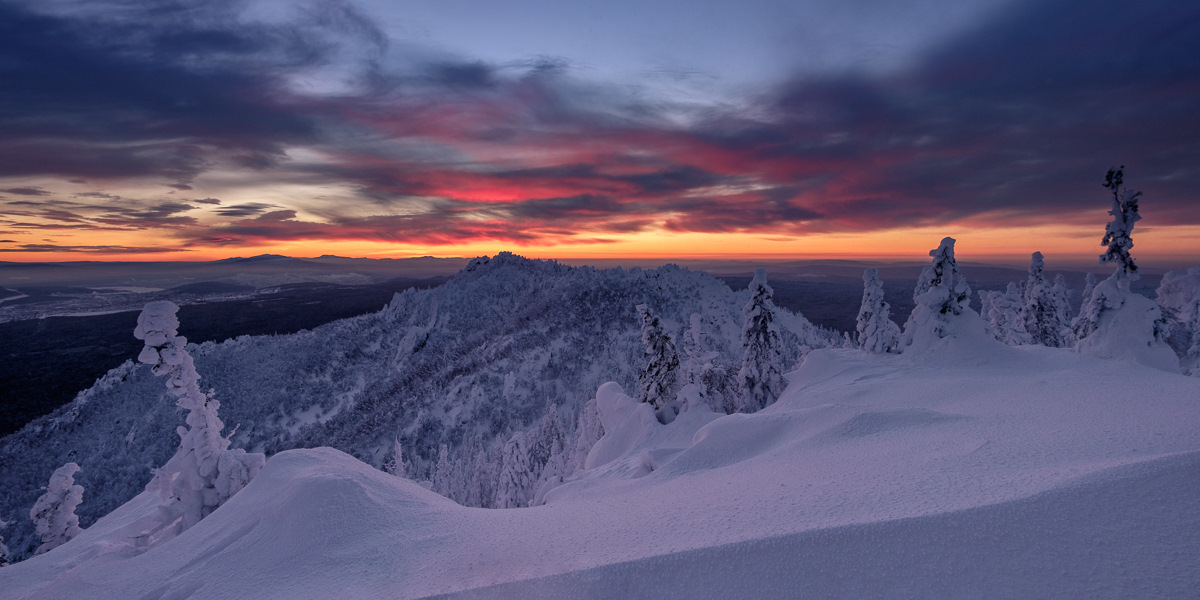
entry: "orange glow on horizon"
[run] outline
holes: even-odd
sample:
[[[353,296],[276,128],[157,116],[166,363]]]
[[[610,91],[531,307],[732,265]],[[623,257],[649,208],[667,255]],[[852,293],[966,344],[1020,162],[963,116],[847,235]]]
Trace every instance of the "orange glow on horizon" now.
[[[796,236],[759,233],[679,233],[662,231],[607,235],[610,242],[520,244],[507,241],[477,240],[447,245],[424,245],[382,241],[332,240],[278,241],[254,245],[201,247],[160,252],[135,253],[79,252],[9,252],[0,254],[0,261],[21,262],[110,261],[203,261],[268,254],[307,257],[326,255],[369,258],[401,258],[424,256],[467,258],[509,251],[531,258],[580,260],[661,259],[739,259],[760,260],[845,259],[899,261],[924,261],[943,236],[955,237],[959,261],[1023,265],[1032,251],[1044,252],[1049,268],[1092,265],[1101,251],[1096,227],[1050,226],[988,229],[962,226],[940,226],[859,233],[819,233]],[[1144,266],[1200,264],[1200,226],[1159,226],[1135,236],[1134,254]],[[87,246],[121,245],[157,248],[178,248],[178,242],[160,234],[134,240],[136,232],[105,232],[87,238]],[[82,234],[69,240],[71,244],[81,245]]]

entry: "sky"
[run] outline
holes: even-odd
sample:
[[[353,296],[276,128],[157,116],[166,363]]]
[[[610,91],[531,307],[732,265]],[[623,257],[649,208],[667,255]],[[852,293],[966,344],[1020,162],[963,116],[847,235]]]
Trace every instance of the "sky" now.
[[[944,236],[956,237],[960,257],[1025,260],[1038,249],[1048,261],[1095,262],[1112,201],[1102,182],[1107,168],[1124,165],[1128,187],[1143,192],[1133,254],[1144,263],[1200,264],[1200,3],[1163,0],[1120,2],[1101,0],[746,0],[613,0],[605,3],[376,0],[348,1],[0,0],[0,261],[205,260],[265,253],[381,257],[482,255],[504,250],[546,258],[630,257],[920,258]]]

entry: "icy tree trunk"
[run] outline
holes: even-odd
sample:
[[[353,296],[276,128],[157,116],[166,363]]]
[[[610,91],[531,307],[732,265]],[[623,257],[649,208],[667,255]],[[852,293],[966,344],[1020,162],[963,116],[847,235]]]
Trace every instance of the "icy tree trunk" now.
[[[76,463],[70,462],[56,470],[50,478],[46,491],[36,502],[30,512],[30,516],[42,541],[34,554],[39,555],[51,550],[69,541],[82,531],[75,510],[82,501],[83,487],[74,483],[73,475],[81,469]]]

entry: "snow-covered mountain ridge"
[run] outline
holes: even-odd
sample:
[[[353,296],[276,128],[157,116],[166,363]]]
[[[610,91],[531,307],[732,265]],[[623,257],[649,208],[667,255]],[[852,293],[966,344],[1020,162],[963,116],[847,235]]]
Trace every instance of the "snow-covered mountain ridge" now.
[[[618,449],[598,442],[588,460],[591,469],[549,493],[547,505],[510,511],[465,508],[329,448],[277,453],[249,486],[202,522],[166,543],[140,554],[121,539],[150,504],[136,498],[55,551],[0,570],[0,586],[12,598],[246,597],[269,598],[548,598],[609,597],[636,598],[836,598],[1189,597],[1200,584],[1200,503],[1200,380],[1128,363],[1037,346],[1007,347],[968,333],[954,333],[920,352],[897,356],[849,350],[817,350],[807,355],[780,401],[754,414],[718,415],[699,409],[663,426],[615,385],[602,386],[596,396],[608,437],[621,438]]]
[[[731,365],[741,357],[739,338],[747,292],[735,292],[709,275],[668,266],[653,270],[596,270],[502,254],[473,261],[456,277],[439,288],[401,293],[381,312],[340,321],[294,335],[245,337],[191,347],[203,390],[214,389],[224,422],[235,429],[234,446],[271,454],[293,448],[332,446],[378,468],[388,459],[395,440],[400,440],[412,476],[427,479],[443,443],[459,459],[495,451],[497,441],[541,418],[550,403],[558,404],[567,418],[605,382],[612,380],[632,390],[642,349],[635,305],[646,303],[678,334],[695,312],[711,325],[704,348]],[[0,441],[0,517],[13,523],[2,533],[14,556],[23,556],[35,546],[30,523],[24,518],[50,473],[69,460],[81,465],[76,479],[87,491],[78,511],[84,527],[142,491],[152,468],[164,464],[179,443],[173,430],[183,421],[172,400],[145,366],[128,363],[110,372],[68,405]],[[787,364],[795,365],[802,345],[817,347],[832,343],[834,335],[811,326],[804,318],[781,311]]]

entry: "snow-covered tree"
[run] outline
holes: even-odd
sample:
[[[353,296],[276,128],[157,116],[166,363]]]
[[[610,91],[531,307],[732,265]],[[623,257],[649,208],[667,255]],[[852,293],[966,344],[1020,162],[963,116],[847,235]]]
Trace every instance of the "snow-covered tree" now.
[[[557,440],[553,443],[550,456],[536,484],[536,492],[533,498],[532,505],[540,505],[545,503],[545,496],[549,491],[562,484],[573,471],[569,465],[563,449]]]
[[[1119,287],[1128,288],[1131,282],[1138,279],[1137,267],[1130,253],[1133,243],[1131,236],[1134,225],[1140,219],[1139,208],[1140,191],[1132,192],[1123,188],[1123,166],[1119,168],[1109,168],[1103,186],[1112,191],[1112,207],[1108,213],[1113,217],[1108,224],[1101,244],[1107,248],[1099,259],[1101,264],[1115,263],[1117,280]]]
[[[30,516],[41,539],[41,544],[35,551],[36,556],[51,550],[71,540],[82,531],[75,510],[82,501],[83,487],[74,483],[74,474],[81,469],[76,463],[70,462],[57,469],[50,477],[45,493],[37,500],[30,512]]]
[[[1096,275],[1090,272],[1085,275],[1085,285],[1081,295],[1081,306],[1087,303],[1091,296],[1098,282]]]
[[[1185,357],[1188,368],[1187,374],[1193,376],[1200,377],[1200,297],[1195,302],[1193,306],[1192,320],[1190,321],[1191,335],[1191,342]]]
[[[1055,312],[1055,318],[1059,326],[1059,331],[1063,341],[1059,347],[1070,347],[1075,343],[1071,326],[1072,318],[1071,314],[1070,289],[1066,283],[1065,277],[1061,274],[1057,274],[1051,292],[1051,299]]]
[[[773,302],[773,290],[767,283],[765,269],[757,269],[749,287],[751,298],[742,310],[745,318],[742,334],[743,356],[738,378],[742,394],[739,410],[743,412],[754,412],[775,402],[783,391],[785,386],[782,363],[781,340],[779,333],[775,306]]]
[[[218,416],[219,403],[211,394],[200,391],[199,378],[192,358],[186,348],[187,339],[178,335],[177,306],[169,301],[147,303],[139,317],[134,336],[146,343],[138,358],[139,362],[150,365],[153,374],[166,377],[166,387],[177,399],[177,405],[187,411],[186,426],[177,428],[180,445],[174,456],[157,471],[146,489],[157,491],[162,499],[163,526],[174,525],[174,534],[185,530],[209,514],[248,484],[265,463],[265,455],[229,448],[230,440],[221,433],[224,427]]]
[[[674,404],[680,365],[675,345],[665,330],[660,319],[650,311],[647,305],[639,304],[636,308],[641,320],[642,338],[644,348],[642,369],[639,374],[639,385],[638,400],[652,405],[661,423],[670,423],[676,415]]]
[[[531,498],[531,488],[534,482],[530,467],[530,463],[525,433],[518,431],[508,440],[502,451],[502,461],[496,486],[496,498],[493,506],[500,508],[513,508],[527,506]]]
[[[857,319],[857,335],[858,347],[869,352],[880,353],[894,351],[899,341],[900,329],[890,318],[890,306],[884,299],[883,282],[878,278],[878,269],[868,268],[863,273],[864,291]]]
[[[1024,299],[1023,314],[1025,322],[1025,328],[1034,343],[1052,347],[1061,347],[1067,344],[1063,330],[1069,327],[1069,323],[1061,320],[1067,309],[1062,304],[1065,299],[1055,294],[1054,288],[1045,276],[1043,255],[1039,252],[1033,252],[1031,259],[1028,278],[1024,290]]]
[[[548,407],[539,428],[530,434],[527,440],[529,447],[531,465],[535,473],[540,471],[547,463],[554,452],[553,448],[557,444],[560,454],[567,445],[567,439],[566,427],[559,416],[557,404],[551,403]]]
[[[969,307],[970,288],[965,279],[958,270],[954,254],[955,239],[946,236],[941,242],[938,248],[930,251],[932,264],[924,268],[915,288],[913,298],[915,306],[904,328],[901,347],[912,346],[916,341],[942,338],[946,336],[952,319],[964,313]]]
[[[1173,372],[1179,372],[1179,359],[1165,342],[1169,334],[1169,323],[1157,303],[1131,290],[1131,282],[1137,279],[1136,266],[1129,252],[1133,245],[1131,235],[1134,224],[1141,218],[1138,212],[1139,192],[1130,193],[1121,189],[1123,178],[1122,169],[1109,169],[1104,186],[1113,192],[1111,216],[1101,243],[1107,250],[1099,259],[1101,264],[1116,263],[1114,275],[1096,285],[1089,297],[1084,300],[1079,315],[1072,324],[1076,351],[1091,356],[1129,360]]]
[[[488,458],[487,453],[483,450],[479,450],[473,461],[472,471],[466,490],[467,500],[465,504],[469,506],[488,508],[494,506],[494,500],[496,496],[496,486],[498,474],[495,463]]]
[[[593,398],[586,401],[580,410],[576,428],[573,456],[574,460],[573,470],[578,471],[584,469],[587,456],[593,446],[605,434],[599,415],[596,400]]]
[[[987,324],[989,332],[996,340],[1009,345],[1023,345],[1032,343],[1032,339],[1026,330],[1026,322],[1023,312],[1024,301],[1020,287],[1016,282],[1010,282],[1005,292],[993,291],[980,291],[982,309],[981,316]]]
[[[391,452],[388,458],[384,461],[383,470],[388,473],[400,477],[406,477],[408,466],[404,458],[403,453],[402,446],[398,438],[395,438]]]
[[[3,535],[0,535],[0,568],[9,565],[9,548],[5,545]],[[7,523],[0,518],[0,531],[7,527]]]
[[[434,468],[431,480],[434,492],[453,499],[451,492],[453,476],[453,470],[448,447],[446,444],[442,444],[439,451],[438,460]]]

